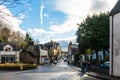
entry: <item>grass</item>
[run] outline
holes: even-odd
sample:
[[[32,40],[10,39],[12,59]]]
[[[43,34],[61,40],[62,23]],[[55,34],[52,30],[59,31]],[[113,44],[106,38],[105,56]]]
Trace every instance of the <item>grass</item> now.
[[[25,70],[37,68],[37,65],[36,64],[32,64],[22,63],[6,63],[4,64],[0,64],[0,70]]]

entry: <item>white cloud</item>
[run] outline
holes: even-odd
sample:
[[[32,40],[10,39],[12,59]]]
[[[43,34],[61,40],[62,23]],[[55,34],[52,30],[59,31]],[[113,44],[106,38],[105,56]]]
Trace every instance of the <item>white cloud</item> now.
[[[54,21],[50,21],[49,23],[50,25],[54,24]]]
[[[42,16],[49,17],[49,15],[47,14],[42,14],[44,15]]]
[[[60,25],[52,25],[50,26],[50,30],[52,30],[56,35],[56,33],[63,34],[72,30],[77,30],[77,25],[75,24],[77,24],[75,19],[74,18],[70,20],[70,17],[69,19],[68,17],[69,20],[65,21],[64,24]],[[79,19],[78,21],[80,21]]]
[[[90,10],[90,14],[97,13],[110,11],[113,7],[117,1],[118,0],[92,0],[92,6]]]
[[[89,0],[87,4],[85,0],[79,0],[81,1],[77,0],[65,0],[67,1],[61,0],[57,0],[56,3],[56,10],[60,11],[68,15],[67,16],[67,17],[64,23],[60,25],[52,25],[50,26],[50,30],[54,31],[56,33],[62,34],[66,32],[72,31],[73,30],[77,30],[77,26],[78,28],[77,23],[78,23],[82,21],[83,18],[84,20],[84,18],[88,13],[88,12],[91,7],[91,6],[90,2],[91,4],[90,0]]]
[[[28,29],[28,32],[32,33],[32,36],[37,37],[41,37],[43,35],[50,35],[54,32],[50,31],[47,31],[43,29],[39,29],[38,27],[38,29],[36,28],[32,29]]]
[[[27,3],[29,2],[23,1],[23,3],[28,9],[29,10],[31,11],[32,10],[31,5],[32,4]]]
[[[93,12],[99,13],[101,12],[105,12],[110,10],[110,7],[111,9],[114,4],[115,4],[114,0],[87,0],[88,1],[84,0],[64,0],[66,1],[62,0],[57,0],[56,3],[56,10],[63,12],[63,13],[67,14],[67,18],[63,24],[59,25],[51,25],[50,30],[55,31],[53,32],[62,34],[66,32],[72,31],[73,30],[77,30],[77,23],[79,23],[84,19],[85,19],[87,15],[89,15],[93,14]],[[114,3],[112,3],[113,1]],[[74,32],[73,34],[75,34]],[[68,36],[70,36],[69,34]],[[116,1],[118,0],[115,0]]]
[[[55,8],[54,6],[55,10],[62,12],[67,15],[67,16],[64,22],[62,23],[64,24],[55,25],[54,22],[51,21],[50,23],[51,25],[49,29],[49,31],[42,29],[36,29],[28,30],[35,36],[39,36],[41,42],[50,41],[50,39],[57,41],[65,39],[64,40],[76,39],[74,38],[76,38],[75,34],[77,30],[77,23],[79,23],[84,19],[85,19],[87,15],[90,15],[94,13],[94,12],[98,13],[103,12],[110,11],[113,7],[117,0],[86,0],[88,1],[84,0],[56,0],[56,4]],[[46,17],[49,15],[44,15],[46,14],[42,15],[41,16],[41,24],[42,22],[42,16],[46,16]],[[74,33],[69,34],[69,32],[71,32],[74,31]],[[67,35],[69,36],[64,36]],[[44,13],[40,13],[42,14]]]
[[[91,0],[86,0],[88,1],[84,0],[64,0],[66,1],[62,0],[58,0],[56,3],[56,9],[65,13],[66,14],[76,16],[80,16],[82,11],[83,12],[84,12],[88,11],[91,7]],[[83,13],[81,14],[84,15]]]
[[[25,18],[27,18],[25,17],[27,16],[22,13],[20,13],[17,18],[21,20],[23,20]]]
[[[43,24],[43,10],[44,8],[43,3],[40,7],[40,23]]]
[[[118,0],[104,0],[108,6],[109,7],[107,7],[109,11],[113,8],[115,4]]]
[[[55,25],[51,25],[50,27],[50,31],[51,29],[54,33],[52,34],[58,34],[59,35],[63,34],[63,36],[68,32],[73,31],[77,31],[77,26],[78,28],[77,23],[79,23],[85,18],[88,13],[88,12],[91,7],[91,6],[90,2],[91,4],[90,0],[89,0],[87,4],[85,0],[79,0],[81,1],[77,0],[70,0],[72,1],[68,0],[64,1],[65,0],[58,0],[56,3],[56,10],[60,11],[68,15],[67,16],[67,17],[63,24]],[[72,36],[68,34],[68,37],[66,37],[66,39],[70,39],[68,38],[71,37]],[[77,32],[72,33],[74,34],[74,39],[75,37],[75,33]],[[58,40],[60,40],[59,37]],[[62,37],[61,39],[63,39]]]
[[[0,19],[6,23],[6,24],[10,25],[10,28],[8,28],[14,31],[19,31],[23,33],[24,35],[25,33],[26,32],[19,27],[22,21],[17,18],[13,16],[9,9],[8,10],[5,6],[1,5],[0,6],[0,11],[1,9],[0,15]]]
[[[45,30],[44,29],[34,28],[34,29],[29,29],[28,32],[31,33],[32,37],[34,37],[35,40],[37,40],[39,38],[39,40],[41,43],[49,42],[50,40],[53,40],[53,41],[61,41],[61,40],[73,40],[74,39],[75,40],[76,39],[76,36],[69,34],[70,36],[65,36],[65,35],[68,35],[67,31],[66,33],[63,34],[62,33],[56,33],[57,32],[51,31],[50,29],[49,31]],[[70,32],[71,33],[71,32]],[[64,36],[63,36],[64,35]]]

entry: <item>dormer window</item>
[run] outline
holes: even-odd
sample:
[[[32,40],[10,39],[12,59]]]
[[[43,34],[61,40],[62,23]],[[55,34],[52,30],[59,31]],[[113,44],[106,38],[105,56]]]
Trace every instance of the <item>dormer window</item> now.
[[[12,51],[10,47],[6,47],[5,50],[6,51]]]
[[[3,47],[3,50],[6,51],[12,51],[13,50],[12,46],[8,45],[7,45]]]

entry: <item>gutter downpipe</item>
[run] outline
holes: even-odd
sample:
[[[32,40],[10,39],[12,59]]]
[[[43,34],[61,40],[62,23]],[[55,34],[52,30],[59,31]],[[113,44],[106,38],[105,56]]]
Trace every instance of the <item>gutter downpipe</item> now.
[[[114,20],[113,22],[114,18],[114,14],[112,17],[112,31],[111,29],[112,33],[112,37],[111,37],[112,39],[111,43],[112,41],[111,46],[112,51],[110,52],[112,52],[111,55],[111,74],[113,77],[113,58],[114,60],[113,56],[114,58],[113,52],[114,54],[113,47],[113,42],[114,44],[113,40],[114,41],[113,37],[115,36],[113,36],[114,34],[113,30],[114,31],[113,25],[114,27]]]

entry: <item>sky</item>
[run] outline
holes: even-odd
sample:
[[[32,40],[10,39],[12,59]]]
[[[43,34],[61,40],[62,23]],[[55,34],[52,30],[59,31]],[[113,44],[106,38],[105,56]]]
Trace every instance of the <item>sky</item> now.
[[[29,32],[32,37],[34,40],[38,40],[41,43],[45,43],[51,41],[51,40],[56,41],[61,41],[65,40],[68,41],[77,39],[75,34],[77,30],[78,27],[77,24],[82,22],[86,17],[88,15],[93,15],[91,14],[96,13],[98,14],[102,12],[106,12],[111,10],[117,1],[118,0],[26,0],[22,2],[24,3],[24,5],[13,8],[7,8],[2,11],[5,12],[11,15],[12,16],[17,14],[18,15],[17,16],[13,18],[8,16],[9,17],[4,17],[11,23],[12,27],[14,30],[18,30],[25,34],[25,32]],[[5,7],[5,5],[1,5],[0,8]],[[21,11],[22,12],[18,14],[17,13]],[[4,15],[4,16],[6,15],[2,14],[0,15]],[[22,11],[23,9],[23,13]]]

